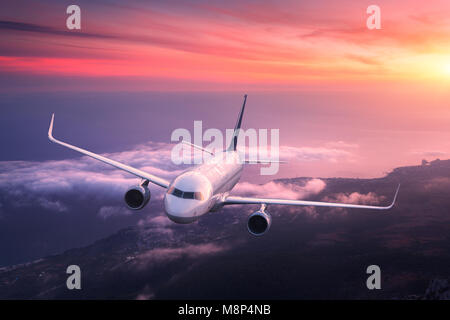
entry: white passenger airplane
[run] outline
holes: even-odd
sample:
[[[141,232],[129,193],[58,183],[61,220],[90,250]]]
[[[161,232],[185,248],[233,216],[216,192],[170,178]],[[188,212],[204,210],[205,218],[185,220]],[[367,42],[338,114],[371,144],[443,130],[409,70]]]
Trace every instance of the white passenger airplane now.
[[[258,236],[263,234],[270,228],[272,218],[266,210],[269,205],[317,206],[385,210],[392,208],[395,202],[400,185],[397,188],[392,203],[388,206],[378,206],[310,201],[264,198],[253,198],[228,195],[239,180],[245,163],[236,148],[247,97],[245,94],[243,104],[235,127],[230,146],[226,150],[216,153],[204,163],[190,168],[179,175],[171,181],[166,180],[151,174],[55,139],[52,135],[54,119],[54,113],[52,116],[48,133],[50,141],[71,149],[125,171],[143,179],[139,185],[132,187],[126,192],[124,197],[126,205],[131,209],[135,210],[142,209],[150,199],[150,192],[147,186],[150,182],[167,189],[164,198],[164,208],[168,218],[177,223],[191,223],[208,212],[220,210],[224,205],[243,204],[260,204],[260,209],[249,216],[247,224],[248,231],[252,234]],[[209,152],[200,146],[191,145],[197,148]]]

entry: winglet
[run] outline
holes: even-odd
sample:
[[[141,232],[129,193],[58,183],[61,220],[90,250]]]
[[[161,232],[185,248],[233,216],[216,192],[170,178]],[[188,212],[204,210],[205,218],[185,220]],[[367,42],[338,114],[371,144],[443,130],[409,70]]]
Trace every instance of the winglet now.
[[[48,138],[52,141],[54,141],[53,135],[52,131],[53,132],[54,115],[54,112],[52,115],[50,124],[48,132]]]
[[[393,207],[396,201],[397,197],[400,187],[400,183],[399,183],[395,193],[394,198],[390,206],[388,207],[389,209]]]

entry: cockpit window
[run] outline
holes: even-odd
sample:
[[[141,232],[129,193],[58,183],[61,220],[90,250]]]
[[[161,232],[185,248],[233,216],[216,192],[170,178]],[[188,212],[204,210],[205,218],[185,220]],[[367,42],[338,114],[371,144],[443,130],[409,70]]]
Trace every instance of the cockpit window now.
[[[186,199],[194,199],[194,192],[184,192],[183,194],[183,198]]]
[[[167,193],[175,196],[180,198],[187,199],[204,200],[203,194],[200,192],[185,192],[173,186],[172,187],[171,186],[167,192]]]
[[[178,197],[182,197],[183,192],[180,190],[176,188],[174,188],[172,193],[173,195]]]

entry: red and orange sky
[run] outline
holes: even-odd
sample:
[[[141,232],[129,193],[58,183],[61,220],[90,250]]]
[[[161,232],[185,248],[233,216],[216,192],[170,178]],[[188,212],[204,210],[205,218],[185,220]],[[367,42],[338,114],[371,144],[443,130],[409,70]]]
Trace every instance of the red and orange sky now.
[[[72,88],[92,89],[93,82],[97,89],[106,89],[105,78],[113,79],[117,90],[228,90],[246,86],[254,89],[275,90],[358,86],[394,84],[413,84],[448,87],[450,81],[450,3],[444,0],[420,1],[257,1],[125,1],[79,1],[82,17],[82,31],[68,31],[65,24],[67,3],[63,1],[21,1],[2,2],[0,21],[2,40],[0,47],[0,71],[19,76],[34,75],[45,77],[75,77]],[[366,26],[367,6],[377,4],[381,9],[382,30],[368,30]],[[83,86],[81,78],[88,78],[89,86]],[[44,91],[46,86],[42,82],[39,86]]]

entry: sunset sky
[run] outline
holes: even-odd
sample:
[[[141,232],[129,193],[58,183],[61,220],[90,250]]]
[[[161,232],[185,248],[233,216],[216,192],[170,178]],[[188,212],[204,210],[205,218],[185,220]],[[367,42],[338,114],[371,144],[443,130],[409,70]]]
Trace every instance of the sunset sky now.
[[[221,128],[232,127],[244,92],[249,94],[249,106],[244,126],[256,128],[280,128],[280,144],[295,155],[293,164],[283,171],[283,176],[301,175],[324,176],[379,176],[397,166],[419,163],[421,159],[449,158],[450,154],[450,108],[450,1],[409,1],[174,1],[76,1],[81,8],[81,30],[67,30],[66,25],[66,8],[72,1],[2,1],[0,13],[0,89],[2,100],[2,125],[17,134],[13,143],[4,136],[0,140],[11,151],[1,160],[22,160],[51,159],[58,153],[41,148],[33,153],[24,151],[19,145],[45,129],[50,111],[60,112],[62,129],[69,124],[82,130],[66,132],[68,138],[79,137],[78,142],[87,147],[91,145],[104,152],[119,151],[113,138],[123,129],[150,127],[145,134],[136,132],[120,145],[136,145],[150,140],[169,142],[170,132],[180,126],[192,128],[193,120],[206,120],[206,126]],[[370,30],[366,27],[367,7],[373,3],[381,8],[381,30]],[[98,136],[107,135],[102,142],[91,141],[85,132],[106,117],[105,110],[109,113],[110,124],[94,134]],[[72,106],[73,110],[89,110],[91,117],[78,117],[62,108],[62,104]],[[31,123],[27,132],[20,131],[13,123],[25,119]],[[169,111],[182,116],[183,120],[171,120],[169,114],[162,120],[157,116]],[[136,120],[120,118],[125,107]],[[148,118],[142,108],[151,108],[154,116]],[[154,97],[158,93],[166,93],[167,98]],[[226,111],[222,118],[216,111]]]
[[[0,68],[2,72],[15,77],[40,76],[44,81],[28,86],[42,90],[56,89],[50,79],[73,77],[70,89],[107,90],[113,82],[116,90],[223,90],[243,87],[262,90],[302,89],[306,87],[343,88],[372,85],[413,84],[448,87],[450,80],[450,3],[446,1],[379,1],[375,3],[381,8],[382,30],[368,30],[366,25],[368,1],[190,1],[78,1],[81,11],[81,30],[68,30],[65,24],[68,1],[4,1],[0,15],[0,29],[2,33]],[[69,89],[66,84],[56,87],[63,90]]]

